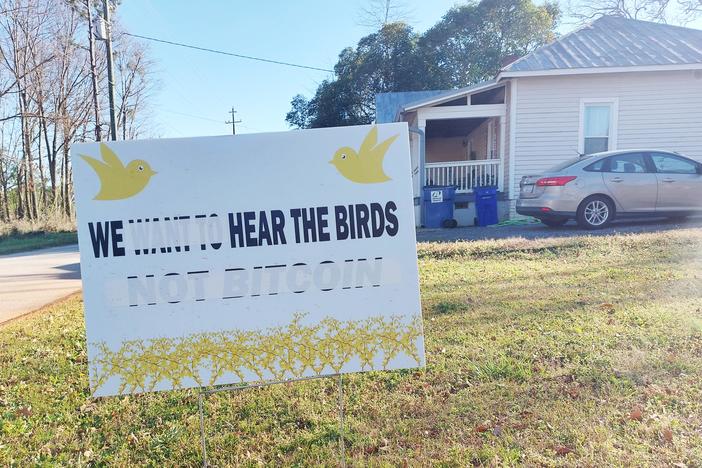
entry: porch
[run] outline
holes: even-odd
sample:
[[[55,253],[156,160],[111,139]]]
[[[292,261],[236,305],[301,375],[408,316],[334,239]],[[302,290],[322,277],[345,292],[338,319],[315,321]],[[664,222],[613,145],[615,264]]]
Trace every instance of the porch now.
[[[423,225],[423,212],[422,187],[434,185],[452,185],[457,187],[454,209],[454,217],[460,225],[472,225],[476,216],[473,192],[477,186],[497,186],[499,199],[504,201],[505,159],[504,155],[506,121],[505,86],[488,86],[487,89],[474,90],[462,96],[436,103],[429,102],[416,109],[415,122],[423,137],[416,139],[417,168],[415,186],[418,205],[417,213],[418,221]],[[498,207],[502,217],[506,216],[508,203],[501,202]]]
[[[490,185],[497,186],[498,191],[502,191],[503,181],[502,146],[500,140],[500,125],[501,117],[477,117],[475,118],[456,118],[427,120],[425,127],[425,149],[423,186],[432,185],[453,185],[457,187],[457,193],[471,193],[475,187]]]
[[[415,205],[415,217],[418,226],[423,224],[423,188],[432,185],[452,185],[457,187],[454,217],[461,225],[472,225],[475,214],[473,190],[477,187],[489,185],[498,187],[498,210],[502,218],[507,217],[509,203],[506,199],[506,144],[508,91],[504,83],[490,81],[458,90],[400,93],[390,93],[378,96],[378,121],[407,121],[411,132],[410,144]]]
[[[435,118],[426,120],[424,138],[424,157],[419,166],[417,187],[437,185],[451,185],[456,187],[454,218],[461,225],[472,225],[476,216],[473,192],[476,187],[487,186],[496,186],[498,190],[498,199],[504,199],[504,165],[502,136],[504,119],[503,115],[474,117],[457,117],[451,112],[451,118]],[[469,109],[474,113],[500,113],[500,109],[492,106],[487,109],[481,107],[480,109]],[[421,190],[419,194],[419,214],[423,220]]]
[[[475,187],[490,185],[496,185],[499,192],[503,191],[503,179],[502,175],[503,165],[501,159],[488,159],[484,160],[464,161],[454,161],[431,163],[425,163],[425,177],[426,185],[453,185],[457,187],[456,193],[472,193]]]

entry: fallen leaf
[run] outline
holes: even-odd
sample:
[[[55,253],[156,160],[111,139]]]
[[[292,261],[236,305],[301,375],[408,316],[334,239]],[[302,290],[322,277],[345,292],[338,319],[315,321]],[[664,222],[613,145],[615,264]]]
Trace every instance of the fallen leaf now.
[[[365,447],[364,451],[366,455],[371,455],[375,454],[379,451],[379,447],[376,445],[371,445],[373,446],[369,446]]]
[[[475,428],[476,432],[482,433],[487,431],[490,428],[485,424],[480,424]]]
[[[569,387],[566,391],[571,398],[576,399],[579,395],[579,388],[575,386],[571,386],[573,387]]]
[[[30,417],[32,416],[32,412],[31,408],[27,407],[22,407],[15,411],[18,416],[28,417]]]
[[[628,417],[630,420],[641,421],[643,418],[643,411],[640,406],[635,406],[629,414]]]
[[[672,443],[673,439],[673,433],[671,429],[667,428],[662,431],[662,436],[663,440],[667,443]]]
[[[497,437],[501,436],[502,432],[502,430],[501,426],[498,425],[494,427],[492,432],[494,436],[498,436]]]
[[[557,455],[561,456],[565,456],[573,451],[573,449],[567,446],[556,446],[554,449]]]
[[[679,462],[678,463],[674,463],[673,466],[677,468],[687,468],[687,465],[683,463]]]
[[[131,445],[136,445],[138,442],[138,438],[133,434],[135,433],[130,433],[128,437],[128,440]]]

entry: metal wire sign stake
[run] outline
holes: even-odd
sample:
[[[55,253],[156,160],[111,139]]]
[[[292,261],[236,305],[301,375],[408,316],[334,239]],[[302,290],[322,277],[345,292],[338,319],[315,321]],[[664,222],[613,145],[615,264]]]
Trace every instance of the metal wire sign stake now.
[[[200,389],[198,396],[198,402],[200,429],[200,438],[202,457],[202,464],[203,468],[208,468],[207,448],[206,437],[204,413],[204,404],[203,397],[212,394],[228,391],[236,391],[254,388],[260,388],[277,384],[321,379],[326,378],[336,377],[338,384],[338,405],[339,427],[339,447],[341,467],[346,468],[346,463],[344,433],[344,411],[343,388],[343,379],[342,374],[330,374],[332,375],[314,376],[288,380],[282,380],[250,385],[233,385],[210,389]]]

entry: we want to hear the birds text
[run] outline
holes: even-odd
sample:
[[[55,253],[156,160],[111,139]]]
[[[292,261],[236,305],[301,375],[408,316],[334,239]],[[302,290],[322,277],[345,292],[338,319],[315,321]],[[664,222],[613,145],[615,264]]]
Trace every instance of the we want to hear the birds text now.
[[[396,212],[398,207],[393,200],[382,203],[377,202],[343,205],[293,208],[286,211],[277,209],[253,211],[231,212],[221,216],[217,213],[160,217],[150,217],[122,220],[92,221],[87,223],[94,257],[98,258],[186,253],[192,251],[219,250],[224,246],[232,248],[262,247],[292,243],[296,244],[374,238],[386,235],[392,237],[398,233],[400,227]]]

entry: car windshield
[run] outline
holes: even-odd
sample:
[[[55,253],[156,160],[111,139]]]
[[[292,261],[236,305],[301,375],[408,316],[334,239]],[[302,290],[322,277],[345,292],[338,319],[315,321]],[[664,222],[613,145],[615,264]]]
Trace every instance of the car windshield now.
[[[589,159],[592,155],[583,155],[570,159],[555,166],[550,169],[549,172],[559,172],[579,162]]]

